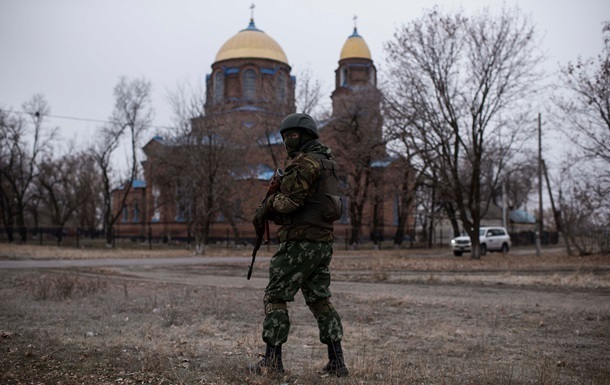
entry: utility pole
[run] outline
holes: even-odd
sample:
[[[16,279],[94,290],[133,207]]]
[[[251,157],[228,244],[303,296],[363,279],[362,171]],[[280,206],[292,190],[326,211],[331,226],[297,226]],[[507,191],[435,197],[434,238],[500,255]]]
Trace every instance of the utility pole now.
[[[502,214],[503,226],[508,232],[507,209],[507,201],[506,196],[507,192],[506,185],[506,177],[505,177],[502,182]]]
[[[561,235],[565,242],[568,256],[572,256],[572,252],[569,239],[566,234],[564,230],[563,221],[561,215],[561,211],[556,208],[550,184],[548,175],[548,171],[544,160],[542,160],[542,164],[546,183],[551,205],[553,211],[554,219],[556,224],[557,230]],[[560,203],[561,201],[561,188],[560,190]]]
[[[541,240],[543,229],[543,220],[542,183],[542,154],[541,131],[541,112],[538,115],[538,180],[539,206],[538,225],[536,237],[536,254],[539,258],[542,255],[541,250]]]

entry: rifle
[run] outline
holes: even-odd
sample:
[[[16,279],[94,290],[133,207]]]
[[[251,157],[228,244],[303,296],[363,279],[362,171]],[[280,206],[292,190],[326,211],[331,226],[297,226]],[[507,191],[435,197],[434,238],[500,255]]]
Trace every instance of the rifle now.
[[[284,174],[282,170],[278,168],[269,183],[265,197],[262,202],[264,204],[267,198],[271,195],[279,190],[281,183]],[[257,234],[254,248],[252,254],[252,259],[247,276],[248,281],[251,277],[256,256],[257,252],[261,245],[263,239],[263,235],[259,235]],[[267,234],[267,242],[269,242],[269,228],[268,223],[265,219],[265,231]]]

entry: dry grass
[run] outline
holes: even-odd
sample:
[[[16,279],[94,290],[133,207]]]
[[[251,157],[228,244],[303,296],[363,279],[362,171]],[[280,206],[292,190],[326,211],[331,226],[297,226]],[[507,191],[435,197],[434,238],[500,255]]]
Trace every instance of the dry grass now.
[[[47,245],[41,246],[30,244],[23,245],[17,244],[4,244],[0,243],[0,259],[74,259],[129,258],[152,258],[185,257],[194,255],[193,250],[188,250],[184,247],[157,247],[149,250],[146,245],[142,245],[136,248],[129,243],[123,246],[120,243],[117,248],[93,247],[88,248],[86,247],[79,248],[51,246]],[[244,256],[251,255],[251,249],[246,247],[228,248],[219,246],[208,249],[207,255],[224,256]],[[265,253],[264,249],[261,254]]]
[[[252,376],[244,370],[246,364],[257,360],[261,351],[262,292],[259,281],[254,280],[256,289],[245,287],[242,266],[222,268],[223,278],[236,284],[226,288],[210,285],[205,268],[186,267],[156,268],[154,276],[146,271],[112,269],[0,270],[0,383],[5,384],[300,384],[441,384],[556,385],[581,384],[600,385],[610,383],[610,292],[607,285],[608,257],[568,258],[562,255],[532,262],[531,256],[515,256],[508,261],[493,254],[478,262],[465,259],[410,256],[402,250],[351,259],[335,258],[332,269],[342,282],[336,282],[333,300],[343,319],[346,333],[344,348],[351,373],[347,379],[323,378],[315,371],[325,364],[325,347],[318,343],[314,319],[300,297],[290,307],[292,326],[289,340],[284,349],[285,376]],[[27,250],[38,258],[50,258],[41,250]],[[176,280],[150,279],[172,275]]]

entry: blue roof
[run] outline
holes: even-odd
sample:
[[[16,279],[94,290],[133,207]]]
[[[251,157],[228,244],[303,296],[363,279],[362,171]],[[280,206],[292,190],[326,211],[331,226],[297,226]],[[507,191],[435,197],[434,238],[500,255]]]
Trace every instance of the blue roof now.
[[[271,180],[271,179],[275,173],[275,170],[269,166],[263,163],[255,165],[250,165],[242,168],[232,173],[235,179],[240,180],[251,179],[255,179],[267,181]]]
[[[257,143],[260,145],[265,145],[270,144],[274,145],[279,144],[283,144],[283,140],[281,135],[278,130],[274,132],[270,132],[266,133],[266,136],[261,137],[257,139]]]
[[[146,188],[146,182],[143,180],[133,180],[132,184],[132,188]]]
[[[146,182],[143,180],[135,180],[135,178],[132,182],[132,188],[135,189],[146,188]],[[124,189],[124,185],[120,185],[116,190],[122,190]]]
[[[256,172],[256,178],[259,180],[263,180],[267,181],[271,180],[275,173],[275,170],[268,166],[263,164],[260,164],[255,168]]]
[[[527,212],[523,210],[513,210],[509,212],[509,217],[512,222],[519,223],[523,223],[534,224],[536,223],[536,219],[534,216]]]
[[[386,158],[374,160],[371,163],[371,167],[382,168],[388,167],[389,165],[393,163],[396,159],[391,157],[386,157]]]

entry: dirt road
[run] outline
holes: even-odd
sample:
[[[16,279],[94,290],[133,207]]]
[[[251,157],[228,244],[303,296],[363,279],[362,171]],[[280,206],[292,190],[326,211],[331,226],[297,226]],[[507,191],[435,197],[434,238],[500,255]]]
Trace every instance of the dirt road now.
[[[333,292],[368,297],[380,297],[465,306],[473,304],[489,306],[542,306],[553,308],[568,308],[573,310],[610,312],[610,290],[601,288],[593,289],[572,289],[535,285],[525,281],[526,277],[532,277],[532,272],[509,273],[501,271],[446,271],[428,272],[399,270],[384,272],[384,276],[376,280],[372,271],[336,272],[332,288]],[[263,290],[266,284],[266,271],[270,257],[257,257],[253,278],[246,281],[247,266],[251,262],[251,257],[208,257],[157,258],[58,260],[26,260],[0,261],[0,269],[49,269],[56,272],[66,269],[84,276],[111,278],[121,280],[226,288]],[[562,272],[556,270],[536,271],[536,276],[559,276]],[[569,276],[574,272],[570,270],[562,273]],[[348,256],[338,256],[337,258],[351,258]]]

